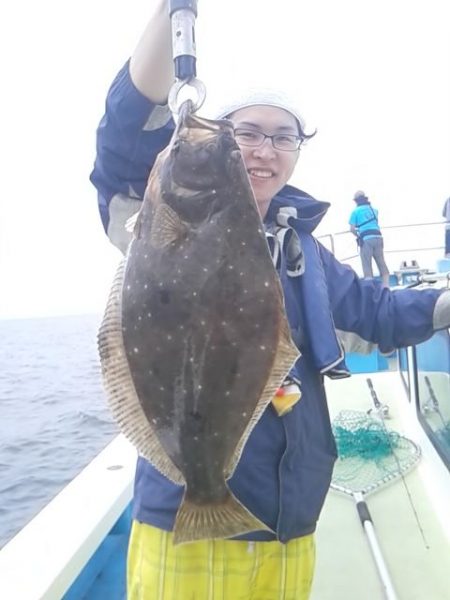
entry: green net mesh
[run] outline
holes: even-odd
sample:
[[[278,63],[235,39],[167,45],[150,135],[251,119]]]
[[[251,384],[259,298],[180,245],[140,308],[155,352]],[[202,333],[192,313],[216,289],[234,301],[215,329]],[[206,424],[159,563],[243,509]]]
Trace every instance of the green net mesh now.
[[[398,433],[392,431],[387,432],[381,423],[376,422],[364,419],[368,424],[358,424],[354,430],[341,425],[334,426],[334,433],[338,449],[338,453],[341,458],[358,457],[368,460],[379,460],[391,454],[393,450],[397,447],[400,441],[400,437]]]
[[[414,466],[420,458],[420,449],[414,442],[394,431],[387,430],[383,421],[370,416],[363,412],[351,411],[341,411],[333,421],[332,426],[338,449],[338,458],[334,469],[331,487],[347,493],[361,492],[366,494],[400,477]]]

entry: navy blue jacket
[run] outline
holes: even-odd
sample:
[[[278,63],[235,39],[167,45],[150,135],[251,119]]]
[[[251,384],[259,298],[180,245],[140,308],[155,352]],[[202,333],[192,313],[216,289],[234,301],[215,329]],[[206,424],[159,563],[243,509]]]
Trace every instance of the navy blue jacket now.
[[[433,312],[440,292],[435,290],[406,290],[391,292],[373,280],[361,280],[351,268],[338,262],[311,234],[329,206],[290,186],[286,186],[272,201],[266,219],[267,230],[280,223],[279,216],[287,206],[290,216],[284,226],[297,235],[301,247],[304,273],[290,276],[283,245],[278,268],[285,296],[286,308],[294,339],[303,353],[290,374],[301,382],[302,398],[286,416],[279,417],[270,404],[252,432],[229,484],[232,491],[248,509],[275,532],[257,532],[243,536],[242,539],[263,540],[278,539],[283,542],[313,532],[329,486],[336,454],[324,388],[324,376],[338,377],[347,374],[339,337],[342,332],[374,344],[383,352],[423,341],[433,334]],[[127,64],[118,75],[108,94],[106,112],[98,128],[97,155],[91,180],[98,189],[100,215],[107,232],[111,216],[109,211],[111,200],[117,196],[142,199],[150,169],[158,153],[169,141],[174,125],[166,110],[155,106],[138,92],[131,82]],[[182,499],[183,489],[168,480],[143,458],[139,458],[136,472],[133,517],[166,530],[172,530],[176,511]]]

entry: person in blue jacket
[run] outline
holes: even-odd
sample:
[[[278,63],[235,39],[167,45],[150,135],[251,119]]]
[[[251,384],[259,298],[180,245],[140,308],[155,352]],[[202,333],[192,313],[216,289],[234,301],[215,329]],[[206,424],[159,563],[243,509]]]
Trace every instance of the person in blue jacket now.
[[[214,116],[231,118],[284,292],[286,311],[294,340],[302,354],[289,375],[289,384],[301,386],[302,395],[283,407],[274,402],[266,409],[247,441],[236,469],[228,483],[236,498],[273,531],[257,531],[229,540],[208,540],[175,546],[170,542],[174,520],[184,489],[168,480],[142,457],[138,458],[134,487],[133,522],[128,555],[128,598],[223,600],[272,598],[297,600],[309,598],[314,566],[314,532],[330,483],[336,452],[324,387],[324,377],[338,378],[350,375],[345,364],[345,350],[369,351],[377,347],[383,353],[426,340],[437,330],[449,326],[450,292],[431,289],[391,291],[374,279],[360,279],[351,268],[341,263],[312,234],[330,206],[287,184],[299,159],[300,150],[309,136],[297,107],[281,91],[254,89],[229,98],[226,105]],[[114,245],[125,253],[130,236],[124,225],[140,206],[150,170],[158,153],[168,144],[175,126],[166,102],[173,79],[169,21],[164,0],[154,0],[150,22],[131,59],[121,68],[107,95],[106,110],[97,131],[97,154],[91,180],[97,189],[100,214],[105,231]]]
[[[353,199],[357,206],[352,212],[349,219],[350,228],[353,233],[357,237],[364,278],[373,278],[372,260],[374,260],[379,270],[383,285],[389,288],[389,271],[385,261],[384,254],[383,238],[378,220],[378,210],[372,206],[366,194],[362,191],[357,191]]]

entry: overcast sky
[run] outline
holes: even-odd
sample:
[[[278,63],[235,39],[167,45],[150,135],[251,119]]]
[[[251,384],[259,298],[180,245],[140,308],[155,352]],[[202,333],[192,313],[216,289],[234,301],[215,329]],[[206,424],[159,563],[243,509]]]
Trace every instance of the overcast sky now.
[[[382,224],[440,220],[441,206],[450,193],[450,37],[448,31],[448,0],[278,0],[272,3],[259,0],[199,0],[197,27],[198,76],[207,85],[208,101],[214,102],[231,88],[254,80],[283,86],[295,93],[309,128],[318,128],[318,134],[303,151],[292,183],[333,204],[318,233],[346,229],[354,191],[363,188],[380,212]],[[3,2],[0,28],[2,73],[2,131],[0,136],[2,168],[0,239],[0,317],[12,317],[101,312],[120,256],[104,235],[97,212],[96,193],[88,179],[94,159],[96,126],[103,113],[105,94],[116,72],[131,53],[145,23],[150,0],[83,0],[69,4],[52,0]]]

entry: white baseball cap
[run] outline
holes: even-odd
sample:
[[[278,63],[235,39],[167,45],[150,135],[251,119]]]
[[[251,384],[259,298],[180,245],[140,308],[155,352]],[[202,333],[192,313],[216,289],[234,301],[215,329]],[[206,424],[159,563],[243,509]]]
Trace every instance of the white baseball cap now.
[[[218,119],[224,118],[241,109],[251,106],[271,106],[283,109],[293,115],[299,124],[301,132],[304,132],[305,126],[305,122],[296,105],[295,101],[284,92],[272,88],[264,87],[253,87],[237,93],[229,98],[226,103],[220,105],[212,111],[213,118]]]

